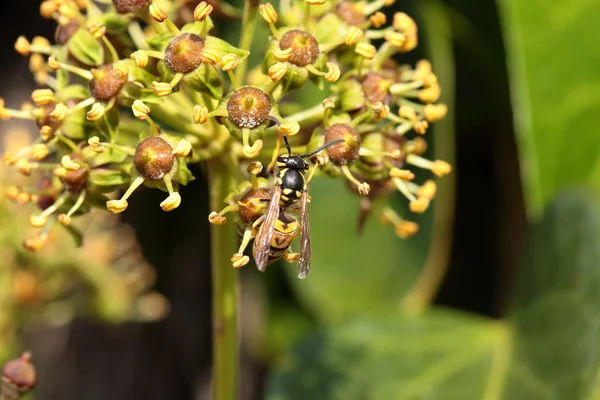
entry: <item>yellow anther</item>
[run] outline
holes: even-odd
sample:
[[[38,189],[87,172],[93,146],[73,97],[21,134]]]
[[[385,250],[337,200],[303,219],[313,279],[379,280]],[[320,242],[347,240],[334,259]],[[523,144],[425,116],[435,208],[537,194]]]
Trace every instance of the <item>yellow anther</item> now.
[[[92,106],[90,110],[86,113],[86,119],[89,121],[96,121],[100,119],[104,116],[105,110],[104,106],[100,103],[96,102]]]
[[[213,6],[204,1],[202,1],[195,7],[193,15],[195,20],[198,21],[202,21],[213,12]]]
[[[312,5],[321,5],[325,4],[326,0],[304,0],[305,4]]]
[[[259,139],[257,140],[256,140],[252,146],[244,146],[242,147],[242,151],[243,155],[247,158],[254,158],[258,156],[263,146],[263,141]]]
[[[398,115],[402,118],[408,119],[409,120],[413,122],[418,120],[418,118],[415,109],[409,106],[401,106],[399,110],[398,111]]]
[[[429,126],[428,122],[424,120],[418,120],[414,122],[414,124],[413,128],[416,133],[421,135],[425,134]]]
[[[325,109],[331,109],[335,108],[335,104],[333,100],[330,98],[326,98],[326,99],[322,101],[322,107]]]
[[[28,160],[25,159],[25,158],[21,158],[16,161],[15,166],[17,168],[18,172],[25,176],[30,176],[31,174],[31,165]]]
[[[44,140],[46,141],[51,139],[53,135],[53,132],[51,127],[47,125],[45,125],[40,128],[40,137]]]
[[[111,200],[106,202],[107,209],[111,212],[115,214],[120,213],[126,210],[128,206],[128,202],[125,200]]]
[[[48,104],[54,101],[54,92],[50,89],[38,89],[33,91],[31,97],[35,104],[39,106]]]
[[[268,74],[271,79],[275,82],[279,81],[287,73],[288,69],[287,64],[286,64],[282,62],[277,62],[271,66],[268,70]]]
[[[10,114],[8,110],[5,108],[5,104],[4,99],[0,98],[0,120],[6,120],[10,118]]]
[[[72,222],[72,221],[71,217],[66,214],[62,213],[64,214],[59,214],[57,217],[58,222],[65,226],[70,226]]]
[[[406,41],[406,36],[403,34],[399,32],[391,31],[386,31],[384,35],[384,39],[392,46],[397,48],[401,48],[405,45]]]
[[[385,118],[389,115],[390,111],[389,106],[388,106],[380,101],[377,101],[371,105],[371,108],[376,115],[378,119],[381,119]]]
[[[245,255],[241,253],[236,253],[232,256],[231,260],[233,268],[240,268],[246,265],[249,261],[249,256]]]
[[[163,82],[158,82],[154,81],[153,80],[152,85],[154,91],[157,96],[162,97],[166,96],[172,93],[172,88],[170,84],[171,83]]]
[[[47,241],[47,236],[45,235],[41,235],[36,237],[26,239],[23,243],[24,246],[28,251],[33,252],[37,252],[41,251],[44,247]]]
[[[194,123],[199,124],[204,124],[208,119],[208,111],[207,107],[200,105],[195,105],[193,109],[193,113],[192,115]]]
[[[154,2],[150,5],[149,10],[149,12],[152,18],[156,21],[160,23],[164,22],[168,17],[168,15],[160,8],[156,2]]]
[[[63,3],[59,5],[58,10],[59,14],[65,18],[69,19],[70,20],[74,19],[77,15],[69,3],[63,2]]]
[[[226,217],[214,211],[210,213],[208,217],[209,222],[216,225],[222,225],[226,223]]]
[[[40,14],[43,18],[48,19],[52,18],[53,14],[57,11],[57,6],[54,0],[44,0],[40,5]]]
[[[190,153],[192,150],[192,146],[190,142],[184,139],[181,139],[177,144],[175,148],[172,150],[172,154],[179,157],[187,157]]]
[[[448,163],[444,161],[440,160],[437,160],[433,161],[431,166],[431,170],[436,176],[441,177],[445,176],[452,172],[452,166]]]
[[[181,197],[179,193],[177,192],[172,192],[164,201],[160,203],[160,207],[166,212],[169,212],[177,208],[178,208],[181,203]]]
[[[414,235],[419,231],[419,225],[413,222],[404,220],[399,222],[399,223],[395,225],[395,232],[398,237],[405,239]]]
[[[350,26],[346,34],[345,39],[345,44],[352,46],[356,44],[359,39],[363,36],[364,32],[362,29],[353,25],[351,26]]]
[[[31,151],[32,157],[36,160],[41,160],[45,158],[49,153],[48,146],[42,143],[38,143],[33,145],[32,144]]]
[[[50,41],[46,38],[42,36],[35,36],[32,40],[31,44],[35,46],[42,47],[47,47],[51,45]]]
[[[393,26],[396,30],[405,32],[410,31],[416,30],[416,24],[414,20],[409,16],[405,13],[401,12],[396,12],[393,17]]]
[[[130,54],[130,58],[133,59],[137,67],[143,68],[147,66],[149,59],[148,54],[143,50],[139,50]]]
[[[41,71],[45,72],[47,71],[43,71],[46,65],[43,56],[40,54],[32,54],[29,60],[29,67],[30,71],[34,73],[41,72]]]
[[[56,103],[55,107],[51,113],[48,115],[54,119],[58,121],[62,121],[67,115],[68,111],[68,107],[63,103]]]
[[[25,56],[30,54],[31,49],[31,45],[29,41],[27,40],[25,36],[19,36],[16,41],[14,45],[15,50],[20,54]]]
[[[61,166],[68,171],[76,171],[80,169],[81,167],[77,162],[73,161],[71,157],[68,155],[64,155],[61,159]]]
[[[337,64],[332,63],[327,61],[326,66],[328,70],[326,74],[325,75],[325,79],[330,82],[335,82],[339,79],[341,74],[340,69]]]
[[[119,60],[113,64],[113,69],[116,73],[118,77],[119,78],[123,78],[128,76],[129,74],[129,68],[126,63],[121,60]]]
[[[378,11],[373,15],[370,18],[370,22],[375,28],[379,28],[384,25],[387,21],[386,17],[384,13]]]
[[[223,57],[218,63],[222,70],[226,72],[234,70],[239,64],[239,59],[237,55],[232,53],[228,53],[223,56]]]
[[[20,192],[17,197],[15,201],[19,204],[26,204],[34,200],[33,199],[33,198],[29,193],[25,192]]]
[[[16,186],[11,186],[7,188],[5,193],[6,197],[7,197],[12,200],[15,201],[21,192],[20,189]]]
[[[375,56],[376,50],[375,46],[372,45],[367,43],[358,43],[355,47],[355,53],[356,53],[363,57],[367,59],[371,59]]]
[[[53,170],[53,175],[57,177],[62,178],[66,176],[68,172],[65,168],[61,167],[58,167]]]
[[[255,176],[262,172],[263,168],[263,167],[262,163],[258,161],[254,161],[249,164],[247,168],[248,173]]]
[[[394,168],[390,169],[389,173],[392,178],[397,178],[408,181],[413,180],[415,177],[414,173],[409,170],[406,170],[397,168]]]
[[[300,127],[297,121],[293,120],[287,120],[282,122],[280,126],[278,128],[278,132],[283,135],[286,135],[291,136],[295,135],[300,131]]]
[[[426,198],[430,200],[432,200],[435,196],[437,192],[437,184],[432,180],[428,180],[419,188],[417,192],[417,196],[420,198]]]
[[[88,139],[88,144],[92,150],[93,151],[97,153],[101,153],[105,151],[105,147],[100,143],[100,141],[99,137],[95,136]]]
[[[98,23],[93,25],[93,26],[89,28],[89,32],[97,39],[99,39],[103,37],[106,33],[106,28],[103,24]]]
[[[46,225],[48,221],[48,217],[41,215],[32,215],[29,217],[29,221],[31,226],[36,228],[40,228]]]
[[[434,122],[443,119],[446,115],[448,111],[447,105],[443,104],[426,104],[423,109],[423,114],[426,120],[430,122]]]
[[[438,84],[428,87],[427,87],[419,91],[418,95],[418,99],[423,102],[426,103],[430,103],[434,102],[438,100],[441,94],[441,90],[440,86]]]
[[[280,46],[276,46],[272,53],[275,60],[280,62],[284,62],[288,61],[292,53],[293,48],[291,47],[288,48],[283,50],[278,47]]]
[[[426,140],[421,137],[416,137],[410,142],[408,150],[411,154],[419,155],[424,153],[427,149],[427,144]]]
[[[55,56],[53,55],[51,55],[48,59],[47,64],[49,68],[56,71],[56,70],[60,69],[61,65],[61,63],[57,61]]]
[[[259,12],[262,18],[269,24],[273,24],[277,23],[278,17],[277,13],[271,3],[267,3],[259,5]]]
[[[416,63],[415,70],[413,78],[415,80],[424,80],[428,75],[432,74],[432,66],[430,61],[425,59],[421,60]]]
[[[135,117],[141,120],[145,120],[148,119],[148,115],[150,112],[150,108],[142,101],[138,99],[133,102],[132,106],[132,110]]]
[[[370,186],[368,183],[364,182],[358,185],[358,190],[359,194],[364,195],[368,195],[370,192]]]
[[[430,200],[426,198],[419,198],[415,200],[414,200],[409,203],[409,208],[412,212],[419,213],[423,213],[428,209],[430,202]]]
[[[202,61],[202,62],[209,63],[214,65],[218,63],[220,59],[219,58],[219,53],[215,50],[210,48],[204,47],[203,47],[200,52],[200,57]]]

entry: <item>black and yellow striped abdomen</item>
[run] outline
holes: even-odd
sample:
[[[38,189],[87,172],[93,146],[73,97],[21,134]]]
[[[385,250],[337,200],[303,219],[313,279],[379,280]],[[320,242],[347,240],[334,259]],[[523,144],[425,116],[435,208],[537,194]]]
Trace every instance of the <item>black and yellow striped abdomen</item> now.
[[[282,212],[277,220],[276,220],[274,228],[274,233],[268,254],[268,259],[267,264],[271,264],[282,258],[296,237],[299,235],[300,229],[298,222],[294,217],[289,214]],[[256,252],[256,241],[253,247],[253,252]]]

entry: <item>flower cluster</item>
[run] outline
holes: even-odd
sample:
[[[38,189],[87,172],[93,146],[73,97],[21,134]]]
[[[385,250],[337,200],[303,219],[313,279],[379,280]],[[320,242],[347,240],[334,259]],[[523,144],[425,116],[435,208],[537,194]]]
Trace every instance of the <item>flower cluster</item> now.
[[[294,153],[306,154],[310,169],[303,177],[308,182],[315,172],[345,179],[354,193],[368,200],[400,191],[409,201],[411,212],[423,213],[435,195],[436,185],[432,178],[419,185],[410,167],[425,168],[438,178],[452,172],[449,163],[422,157],[427,145],[423,137],[431,123],[446,116],[446,106],[438,103],[440,86],[429,62],[423,59],[413,67],[398,63],[402,55],[418,46],[417,24],[406,13],[396,12],[389,22],[383,9],[392,5],[395,0],[353,1],[306,0],[302,3],[283,1],[278,13],[270,2],[254,7],[271,33],[265,47],[252,45],[253,19],[247,19],[239,46],[221,38],[217,18],[237,18],[238,12],[226,3],[199,3],[150,0],[115,0],[107,7],[98,0],[44,0],[40,6],[41,15],[58,23],[54,45],[46,38],[17,38],[15,49],[30,60],[30,68],[40,88],[32,92],[31,103],[9,109],[0,99],[0,119],[19,118],[34,120],[40,132],[31,145],[4,155],[4,162],[22,174],[35,177],[37,183],[26,189],[13,189],[9,197],[36,205],[39,211],[30,216],[30,225],[41,230],[38,236],[25,242],[26,248],[36,251],[42,249],[54,220],[69,229],[74,218],[99,205],[115,214],[126,210],[129,197],[142,185],[164,191],[166,196],[159,206],[165,211],[175,210],[182,201],[178,188],[194,180],[186,165],[215,160],[238,181],[221,210],[210,213],[209,222],[223,225],[229,212],[244,231],[239,251],[232,258],[233,267],[241,267],[250,261],[244,249],[257,236],[278,183],[278,157],[285,152],[281,143],[289,138]],[[418,232],[418,226],[388,207],[382,211],[382,221],[394,224],[396,234],[404,239]],[[278,231],[281,235],[299,211],[291,189],[285,187]],[[322,96],[311,104],[300,103],[295,95],[308,85],[321,89]],[[265,53],[259,65],[249,65],[251,50]],[[272,257],[295,261],[303,257],[290,251]]]

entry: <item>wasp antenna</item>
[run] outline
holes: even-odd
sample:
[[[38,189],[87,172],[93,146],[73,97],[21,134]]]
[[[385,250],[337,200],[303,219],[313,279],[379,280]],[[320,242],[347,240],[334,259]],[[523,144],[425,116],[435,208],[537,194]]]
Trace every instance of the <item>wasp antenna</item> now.
[[[309,157],[331,146],[341,143],[345,141],[344,139],[338,139],[330,142],[326,143],[313,151],[302,155],[299,157],[304,158]]]
[[[288,142],[287,135],[283,135],[283,138],[285,142],[286,147],[288,151],[289,156],[290,155],[292,154],[291,152],[291,148]]]

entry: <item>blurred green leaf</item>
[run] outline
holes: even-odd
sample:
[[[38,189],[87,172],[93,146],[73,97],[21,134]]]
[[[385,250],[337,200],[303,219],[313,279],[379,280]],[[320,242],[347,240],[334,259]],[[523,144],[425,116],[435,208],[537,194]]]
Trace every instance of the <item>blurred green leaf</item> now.
[[[358,195],[352,195],[344,180],[318,177],[311,181],[310,190],[312,200],[309,207],[310,214],[313,261],[311,271],[305,280],[296,279],[296,266],[285,266],[298,293],[303,301],[322,322],[333,323],[351,316],[382,314],[398,311],[402,295],[414,281],[425,260],[429,242],[432,208],[423,215],[416,215],[406,210],[406,202],[399,194],[391,197],[390,205],[405,218],[419,222],[422,228],[414,237],[404,240],[397,238],[391,226],[382,226],[378,220],[379,205],[376,204],[361,235],[356,234],[361,200]],[[296,243],[295,251],[299,250]]]
[[[312,335],[291,354],[281,359],[271,382],[269,399],[434,399],[452,400],[481,399],[490,400],[587,399],[599,393],[600,354],[597,350],[600,324],[600,210],[588,194],[572,191],[560,195],[549,206],[542,222],[533,227],[519,277],[519,283],[510,318],[506,321],[494,321],[448,310],[434,309],[418,317],[394,316],[383,318],[357,318],[351,323],[329,327]]]
[[[103,63],[104,57],[104,49],[98,40],[85,28],[80,28],[75,33],[68,41],[67,46],[70,54],[79,61],[87,65],[95,66],[99,66]]]
[[[568,184],[594,183],[597,188],[600,182],[600,136],[596,133],[600,122],[600,76],[596,70],[600,60],[597,37],[600,2],[587,0],[583,1],[558,0],[550,2],[543,0],[498,0],[504,27],[515,117],[522,162],[528,206],[534,212],[540,212],[551,197]]]

